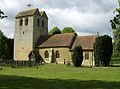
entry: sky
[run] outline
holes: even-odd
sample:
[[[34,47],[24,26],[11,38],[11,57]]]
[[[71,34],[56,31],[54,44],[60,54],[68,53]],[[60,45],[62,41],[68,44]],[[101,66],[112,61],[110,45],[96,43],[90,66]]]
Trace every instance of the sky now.
[[[49,27],[48,25],[49,30],[56,26],[62,30],[65,27],[72,27],[78,34],[79,35],[92,35],[97,34],[98,31],[100,33],[98,34],[104,35],[106,34],[112,36],[112,31],[110,23],[110,21],[115,15],[113,12],[118,6],[117,0],[0,0],[0,9],[9,17],[1,20],[0,21],[0,29],[7,37],[12,38],[14,37],[15,23],[15,17],[18,12],[29,9],[34,8],[39,8],[40,11],[46,11],[47,14],[49,19]],[[34,6],[32,7],[26,7],[27,4],[31,4]]]

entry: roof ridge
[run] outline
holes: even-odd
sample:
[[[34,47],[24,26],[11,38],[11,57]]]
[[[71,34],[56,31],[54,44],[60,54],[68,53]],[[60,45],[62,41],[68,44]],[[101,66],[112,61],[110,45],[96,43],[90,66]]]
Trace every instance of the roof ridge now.
[[[84,36],[77,36],[80,37],[89,37],[98,36],[96,35],[88,35]]]
[[[26,11],[25,12],[27,11],[36,10],[38,10],[36,9],[40,10],[38,8],[34,8],[30,9],[21,11],[22,12]]]
[[[16,15],[16,18],[25,16],[32,15],[38,10],[39,12],[39,9],[38,8],[34,8],[34,9],[25,10],[20,12]]]
[[[56,35],[65,35],[72,34],[76,34],[75,31],[74,33],[70,33],[58,34],[53,34]]]

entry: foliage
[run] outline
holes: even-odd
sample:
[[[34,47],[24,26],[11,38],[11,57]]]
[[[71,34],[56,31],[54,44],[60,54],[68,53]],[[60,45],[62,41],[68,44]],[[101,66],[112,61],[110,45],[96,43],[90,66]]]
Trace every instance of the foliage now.
[[[62,34],[67,33],[74,33],[76,31],[71,27],[64,27],[62,31],[57,27],[52,27],[54,28],[50,30],[48,34],[51,35],[57,34],[61,34],[62,32]]]
[[[118,0],[119,6],[119,8],[116,8],[114,12],[115,13],[116,12],[117,13],[115,17],[114,16],[113,20],[110,20],[112,29],[113,29],[114,40],[113,47],[113,51],[114,49],[113,54],[113,56],[111,57],[118,58],[119,57],[120,59],[120,0]]]
[[[49,33],[47,34],[52,35],[57,34],[61,34],[61,30],[57,27],[53,27],[55,28],[51,29]]]
[[[67,33],[74,33],[75,32],[73,28],[71,27],[66,27],[62,30],[62,34]]]
[[[3,10],[2,12],[0,8],[0,18],[2,19],[8,17],[4,14]]]
[[[72,61],[75,67],[77,67],[81,66],[83,59],[83,51],[81,46],[76,46],[74,49],[72,59]]]
[[[118,57],[112,57],[111,62],[110,60],[111,64],[117,65],[116,66],[120,64],[120,58]]]
[[[94,50],[95,64],[97,66],[101,65],[104,66],[109,66],[110,61],[112,53],[113,48],[112,43],[112,38],[107,35],[103,35],[105,36],[100,36],[96,38],[96,41],[94,45]]]
[[[9,59],[10,55],[9,57],[10,52],[9,54],[10,51],[8,50],[10,50],[8,45],[10,44],[8,43],[9,41],[7,37],[0,31],[0,58],[5,59]]]

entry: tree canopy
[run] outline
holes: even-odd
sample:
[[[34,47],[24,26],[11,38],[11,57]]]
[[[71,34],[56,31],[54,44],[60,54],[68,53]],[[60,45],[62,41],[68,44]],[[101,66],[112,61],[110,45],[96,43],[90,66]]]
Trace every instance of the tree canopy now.
[[[54,27],[50,30],[48,34],[50,35],[59,34],[70,33],[74,33],[76,31],[71,27],[64,27],[62,31],[56,26],[57,27]]]
[[[61,34],[61,30],[57,27],[53,27],[55,28],[51,29],[49,33],[47,34],[52,35],[57,34]]]
[[[9,54],[10,50],[9,45],[9,41],[7,37],[0,31],[0,58],[5,59],[9,59],[10,55],[9,56],[10,52]]]
[[[109,66],[109,64],[111,57],[113,49],[112,42],[112,38],[107,35],[103,35],[105,36],[98,36],[96,39],[96,41],[94,45],[94,50],[95,64],[97,66],[101,66],[99,65],[105,66]]]
[[[62,34],[67,33],[71,33],[75,32],[73,28],[71,27],[64,27],[62,31]]]
[[[114,50],[113,53],[113,57],[116,57],[114,58],[119,57],[120,57],[120,0],[118,0],[119,6],[119,8],[116,8],[114,12],[115,14],[116,12],[116,16],[111,20],[110,19],[112,30],[113,28],[113,34],[114,38],[113,49]]]

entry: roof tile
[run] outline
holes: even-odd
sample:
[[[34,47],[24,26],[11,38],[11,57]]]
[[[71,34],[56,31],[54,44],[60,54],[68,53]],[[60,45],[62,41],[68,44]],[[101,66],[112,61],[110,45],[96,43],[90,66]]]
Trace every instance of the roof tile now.
[[[58,34],[46,36],[41,36],[40,39],[38,43],[38,47],[42,48],[49,47],[71,47],[74,39],[75,39],[76,35],[76,33],[68,33],[64,34]],[[42,40],[41,41],[41,39],[42,39]]]
[[[18,13],[16,16],[16,18],[26,16],[32,15],[39,9],[32,9],[24,11]]]
[[[93,46],[95,42],[95,40],[97,36],[96,35],[92,35],[90,36],[78,36],[75,41],[72,47],[72,51],[75,47],[76,46],[77,46],[81,45],[84,51],[85,50],[93,50]]]

